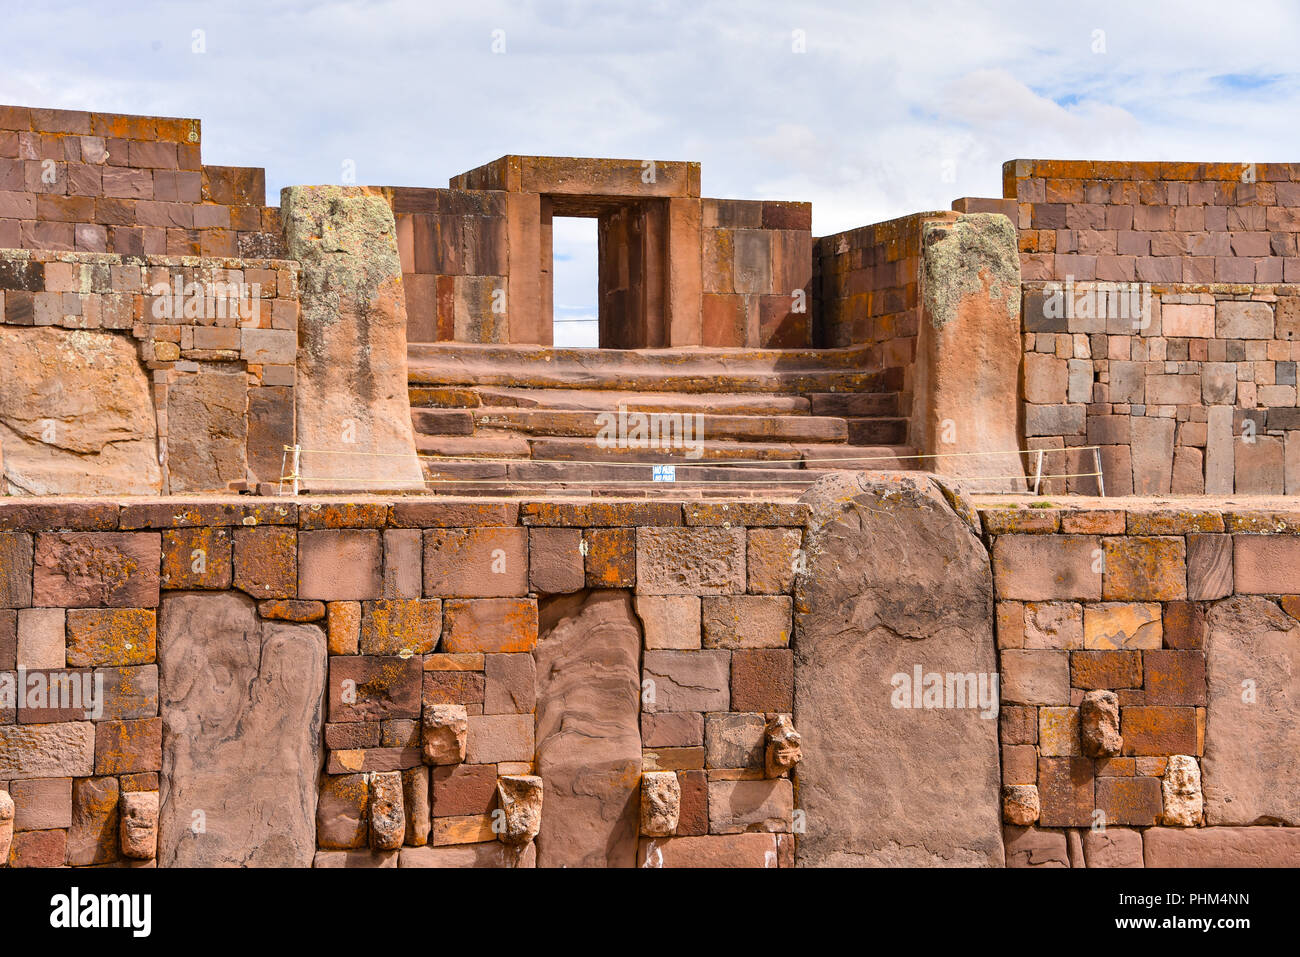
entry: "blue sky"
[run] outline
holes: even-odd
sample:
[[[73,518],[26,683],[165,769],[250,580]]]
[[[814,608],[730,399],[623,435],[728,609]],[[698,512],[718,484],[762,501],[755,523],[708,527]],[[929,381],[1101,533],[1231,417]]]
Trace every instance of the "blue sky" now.
[[[1001,195],[1001,162],[1015,158],[1171,159],[1258,162],[1300,160],[1300,81],[1294,53],[1300,36],[1300,3],[1250,2],[1232,10],[1201,0],[1172,3],[836,3],[552,0],[546,3],[304,0],[202,3],[5,3],[0,47],[0,102],[202,118],[206,163],[265,166],[271,203],[286,183],[339,182],[345,161],[355,162],[358,183],[444,186],[449,176],[507,153],[699,160],[705,196],[812,200],[815,233],[824,234],[923,209],[947,208],[958,195]],[[555,302],[577,316],[594,306],[594,230],[584,223],[558,233],[559,267]]]

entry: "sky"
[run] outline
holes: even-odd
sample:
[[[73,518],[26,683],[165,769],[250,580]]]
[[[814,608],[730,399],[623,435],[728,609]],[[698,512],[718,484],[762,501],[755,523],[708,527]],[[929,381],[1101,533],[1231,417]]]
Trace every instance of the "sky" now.
[[[1220,2],[847,2],[588,0],[438,2],[434,0],[223,0],[219,3],[0,1],[0,103],[201,118],[204,162],[266,168],[270,204],[287,184],[341,182],[350,162],[359,184],[431,186],[506,153],[700,161],[704,196],[812,201],[814,234],[822,235],[922,210],[945,209],[960,196],[1001,196],[1001,163],[1017,158],[1278,162],[1300,160],[1300,74],[1295,52],[1300,35],[1300,3],[1257,0],[1227,8]],[[556,231],[556,319],[582,319],[595,311],[595,229],[591,221],[563,221]],[[556,337],[588,335],[589,326],[577,321]]]

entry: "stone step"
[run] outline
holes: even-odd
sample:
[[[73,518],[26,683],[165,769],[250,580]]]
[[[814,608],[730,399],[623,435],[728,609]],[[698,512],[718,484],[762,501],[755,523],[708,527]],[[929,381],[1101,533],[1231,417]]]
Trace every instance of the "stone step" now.
[[[823,468],[839,470],[916,470],[924,466],[925,460],[913,458],[916,449],[901,445],[798,445],[797,449],[803,457],[806,469]]]
[[[621,422],[613,412],[519,409],[480,408],[472,411],[416,410],[412,414],[418,430],[428,432],[426,422],[439,429],[464,428],[462,416],[470,416],[476,429],[499,429],[541,436],[595,437],[641,427],[653,428],[670,437],[689,434],[706,440],[844,442],[851,436],[845,419],[801,415],[783,416],[723,415],[680,413],[652,413],[674,417],[640,422],[634,417],[640,413],[630,412]],[[439,434],[467,434],[463,432],[443,432]]]
[[[444,343],[418,343],[409,345],[409,381],[413,387],[491,386],[702,393],[714,392],[787,394],[896,391],[901,385],[901,370],[866,371],[868,353],[865,349],[813,350],[674,349],[652,350],[560,349],[536,346],[492,346]]]
[[[744,467],[758,463],[770,468],[800,468],[804,456],[794,445],[751,442],[706,441],[699,444],[698,449],[679,448],[648,448],[610,447],[594,439],[559,437],[530,439],[533,460],[615,462],[658,464],[684,464],[715,462],[727,462]],[[829,444],[826,448],[842,448]]]
[[[890,445],[903,443],[907,440],[908,419],[899,417],[875,417],[873,418],[851,418],[843,420],[847,425],[847,441],[854,445]]]
[[[527,458],[531,455],[528,440],[516,434],[507,432],[493,432],[485,434],[481,433],[470,436],[452,436],[416,434],[416,447],[419,454],[457,458]]]
[[[859,417],[897,416],[899,412],[899,395],[895,392],[877,392],[873,393],[815,393],[808,396],[811,414],[824,416]]]
[[[621,404],[630,411],[657,412],[705,412],[734,415],[807,415],[810,411],[810,400],[802,396],[765,393],[664,393],[574,389],[541,389],[494,387],[428,387],[414,386],[410,389],[412,407],[467,409],[489,406],[502,408],[541,409],[600,412],[616,410]],[[889,409],[878,412],[864,412],[855,414],[893,414]]]

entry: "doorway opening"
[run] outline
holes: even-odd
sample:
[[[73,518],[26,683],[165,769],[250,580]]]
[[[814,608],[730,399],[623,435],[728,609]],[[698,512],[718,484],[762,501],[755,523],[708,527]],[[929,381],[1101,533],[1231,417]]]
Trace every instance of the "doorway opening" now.
[[[599,300],[599,261],[598,220],[593,217],[554,216],[552,220],[552,247],[553,344],[557,347],[596,348],[600,345]]]

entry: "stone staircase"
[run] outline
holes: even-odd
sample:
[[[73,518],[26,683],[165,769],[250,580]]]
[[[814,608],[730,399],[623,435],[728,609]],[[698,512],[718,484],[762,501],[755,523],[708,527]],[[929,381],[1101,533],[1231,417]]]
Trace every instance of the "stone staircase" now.
[[[781,489],[798,492],[827,471],[839,468],[908,468],[907,422],[898,405],[902,370],[864,371],[864,350],[759,350],[719,349],[606,350],[437,343],[408,346],[411,414],[426,476],[433,491],[481,491],[542,484],[550,488],[632,494],[699,488],[767,495]],[[688,430],[670,433],[676,441],[644,447],[608,439],[620,427],[633,436],[639,421]],[[676,465],[675,482],[654,482],[654,465]]]

